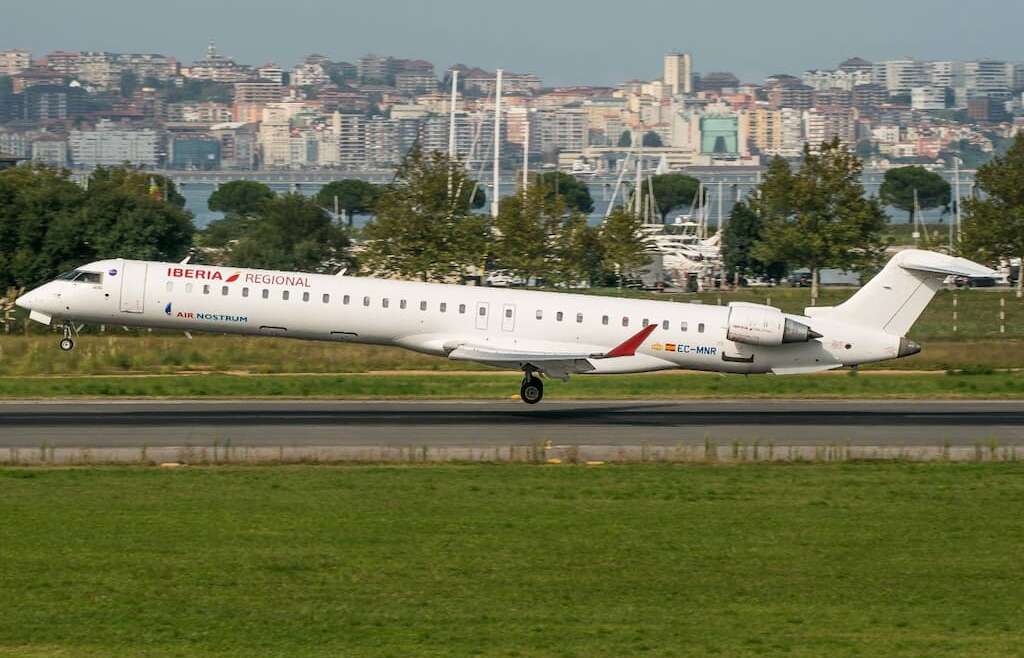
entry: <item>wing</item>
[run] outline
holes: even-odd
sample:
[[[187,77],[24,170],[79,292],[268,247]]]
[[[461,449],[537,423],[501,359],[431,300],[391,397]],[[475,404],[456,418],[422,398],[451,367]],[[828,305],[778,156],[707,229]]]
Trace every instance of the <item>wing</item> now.
[[[497,346],[462,343],[448,347],[448,358],[454,360],[474,361],[494,366],[519,369],[529,365],[552,377],[565,379],[571,374],[580,374],[596,370],[591,360],[596,360],[634,356],[637,350],[656,328],[656,324],[651,324],[619,345],[606,352],[552,351],[522,350]]]

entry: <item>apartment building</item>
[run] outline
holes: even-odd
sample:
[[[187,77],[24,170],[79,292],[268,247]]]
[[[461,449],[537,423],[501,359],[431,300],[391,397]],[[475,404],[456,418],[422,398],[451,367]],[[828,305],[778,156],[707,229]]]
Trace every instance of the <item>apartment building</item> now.
[[[694,74],[692,57],[690,53],[674,52],[665,55],[663,62],[663,82],[670,90],[672,96],[693,94],[694,89],[693,81]]]
[[[0,51],[0,76],[13,76],[31,67],[32,65],[32,57],[30,51],[18,49]]]
[[[163,149],[163,135],[155,129],[127,129],[108,122],[100,122],[94,130],[74,130],[70,132],[69,143],[72,164],[77,167],[118,166],[127,163],[138,166],[155,167],[160,163]]]

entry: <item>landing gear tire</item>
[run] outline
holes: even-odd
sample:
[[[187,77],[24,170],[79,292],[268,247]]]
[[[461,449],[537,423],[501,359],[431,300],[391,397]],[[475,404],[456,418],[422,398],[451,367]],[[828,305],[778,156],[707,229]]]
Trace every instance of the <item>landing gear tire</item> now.
[[[522,384],[520,393],[522,401],[528,404],[537,404],[543,399],[543,383],[539,378],[533,377],[528,377]]]
[[[62,338],[59,343],[59,348],[63,351],[68,352],[73,350],[75,345],[74,340],[70,338]]]

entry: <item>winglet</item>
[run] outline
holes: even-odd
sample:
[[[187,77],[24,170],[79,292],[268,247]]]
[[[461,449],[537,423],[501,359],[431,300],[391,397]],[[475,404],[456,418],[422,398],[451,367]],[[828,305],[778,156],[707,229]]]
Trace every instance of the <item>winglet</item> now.
[[[603,355],[603,358],[627,357],[634,356],[636,351],[640,346],[649,336],[656,329],[657,325],[653,323],[647,326],[639,332],[615,348]]]

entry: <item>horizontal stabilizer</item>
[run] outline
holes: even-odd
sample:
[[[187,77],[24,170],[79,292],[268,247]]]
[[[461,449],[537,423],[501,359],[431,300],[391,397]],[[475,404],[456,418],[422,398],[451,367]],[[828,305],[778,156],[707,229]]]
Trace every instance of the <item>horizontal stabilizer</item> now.
[[[844,303],[834,307],[809,308],[804,311],[809,317],[838,320],[885,332],[895,336],[905,336],[941,286],[944,278],[949,275],[974,277],[994,275],[993,270],[963,258],[922,250],[905,250],[896,254],[880,272]]]
[[[947,276],[951,275],[971,277],[992,276],[996,274],[994,270],[966,259],[929,251],[917,250],[908,250],[897,255],[899,266],[904,269],[930,273]]]

